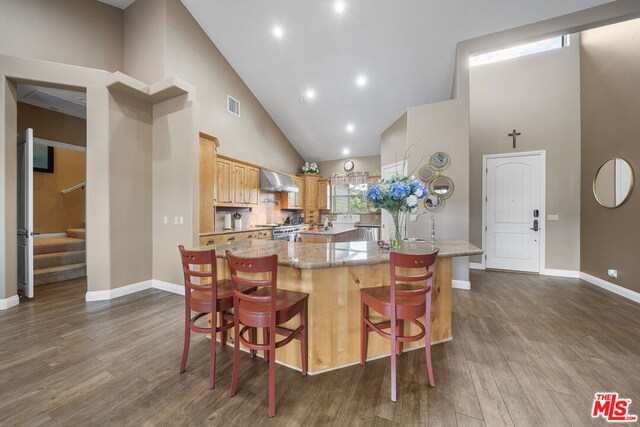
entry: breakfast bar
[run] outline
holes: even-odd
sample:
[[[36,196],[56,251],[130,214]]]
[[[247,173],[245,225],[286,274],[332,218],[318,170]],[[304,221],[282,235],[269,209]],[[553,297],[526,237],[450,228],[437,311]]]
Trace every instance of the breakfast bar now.
[[[217,255],[218,279],[230,278],[224,251],[228,250],[237,255],[247,257],[278,255],[278,288],[309,294],[309,373],[315,374],[359,363],[360,323],[360,288],[389,285],[390,273],[389,250],[380,248],[375,242],[311,243],[299,243],[264,240],[246,240],[215,245]],[[434,344],[452,339],[451,321],[452,303],[452,258],[481,254],[481,250],[467,241],[443,240],[435,243],[406,243],[397,251],[405,253],[424,253],[439,249],[432,299],[431,339]],[[277,350],[277,363],[300,369],[300,350],[297,343]],[[383,357],[390,354],[389,342],[376,335],[370,334],[367,358]],[[421,347],[421,343],[408,343],[407,349]],[[298,321],[294,319],[287,327],[296,327]],[[408,332],[417,332],[412,324]]]

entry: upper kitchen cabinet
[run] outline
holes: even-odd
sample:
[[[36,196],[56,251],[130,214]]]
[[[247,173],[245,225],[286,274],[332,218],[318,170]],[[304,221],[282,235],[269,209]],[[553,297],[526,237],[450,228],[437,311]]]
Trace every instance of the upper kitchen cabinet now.
[[[215,230],[215,218],[216,190],[215,180],[217,165],[217,149],[219,145],[217,138],[200,132],[199,143],[199,186],[200,190],[199,205],[199,226],[200,232],[210,232]]]
[[[281,209],[304,209],[305,195],[305,179],[298,177],[291,177],[294,183],[298,188],[298,192],[282,193],[281,200]]]
[[[217,188],[217,206],[234,207],[258,207],[259,183],[259,169],[254,166],[223,157],[219,157],[217,161],[217,169],[218,169],[216,186]]]
[[[303,180],[304,178],[305,186],[304,209],[318,209],[318,188],[319,176],[314,174],[306,174],[302,176]]]
[[[233,168],[233,162],[224,158],[218,158],[216,162],[216,206],[233,206],[232,176]]]

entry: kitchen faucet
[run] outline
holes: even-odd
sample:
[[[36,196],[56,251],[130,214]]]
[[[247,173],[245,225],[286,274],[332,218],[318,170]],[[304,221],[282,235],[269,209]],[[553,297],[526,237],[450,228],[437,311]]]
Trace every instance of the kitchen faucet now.
[[[420,216],[426,214],[430,217],[431,221],[431,242],[435,244],[436,239],[435,228],[435,219],[432,213],[428,211],[424,211],[420,213],[419,213],[416,218],[416,222],[418,220]]]

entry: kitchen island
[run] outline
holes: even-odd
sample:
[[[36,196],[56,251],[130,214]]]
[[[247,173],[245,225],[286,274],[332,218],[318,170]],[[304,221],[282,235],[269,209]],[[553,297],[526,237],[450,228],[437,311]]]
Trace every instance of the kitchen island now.
[[[313,374],[359,363],[360,341],[360,288],[389,285],[390,274],[389,251],[379,248],[375,242],[351,242],[327,244],[300,243],[260,240],[248,240],[214,245],[218,259],[218,278],[230,278],[224,251],[229,250],[240,256],[254,257],[277,254],[279,266],[278,273],[278,288],[309,293],[309,372]],[[399,251],[405,253],[429,253],[437,246],[440,250],[432,295],[432,344],[452,340],[451,322],[452,300],[452,257],[482,254],[480,249],[465,241],[443,240],[435,243],[405,243]],[[279,363],[298,369],[300,365],[300,353],[298,343],[278,349],[276,359]],[[375,334],[369,336],[368,358],[376,358],[390,354],[390,343]],[[408,343],[405,348],[409,349],[424,346],[423,342]],[[418,331],[413,324],[407,328],[412,334]],[[288,327],[296,327],[299,321],[295,318]]]

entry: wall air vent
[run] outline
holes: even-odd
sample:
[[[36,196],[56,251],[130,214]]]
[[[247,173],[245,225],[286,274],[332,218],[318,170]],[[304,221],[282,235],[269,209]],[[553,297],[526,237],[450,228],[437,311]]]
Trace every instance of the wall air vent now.
[[[240,117],[240,102],[232,97],[228,95],[227,98],[227,108],[228,112],[237,116]]]

